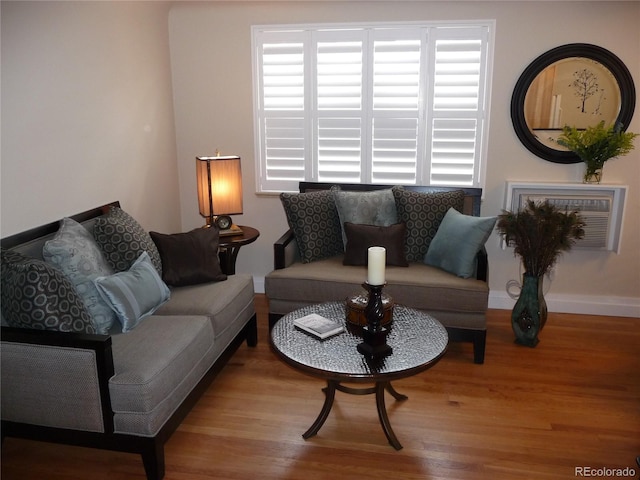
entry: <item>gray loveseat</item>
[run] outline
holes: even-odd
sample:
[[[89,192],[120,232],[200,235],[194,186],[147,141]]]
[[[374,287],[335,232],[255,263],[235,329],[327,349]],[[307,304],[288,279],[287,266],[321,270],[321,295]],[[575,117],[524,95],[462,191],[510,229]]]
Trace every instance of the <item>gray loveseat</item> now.
[[[251,275],[231,275],[225,280],[224,272],[216,272],[216,281],[208,281],[197,272],[190,285],[171,287],[168,300],[145,311],[147,315],[123,328],[119,316],[107,332],[97,335],[98,325],[82,323],[88,318],[93,322],[100,314],[87,317],[83,304],[68,296],[70,284],[41,261],[44,243],[55,237],[61,223],[55,222],[2,240],[3,316],[1,359],[2,365],[2,435],[107,449],[141,454],[148,480],[164,477],[164,444],[233,353],[246,338],[248,346],[256,346],[257,336],[253,281]],[[46,319],[56,331],[9,326],[10,304],[11,283],[25,280],[23,272],[43,282],[36,298],[45,298],[48,303]],[[118,210],[119,203],[114,203],[69,217],[91,233],[99,220]],[[140,285],[145,271],[156,278],[147,265],[141,265],[148,270],[138,270],[131,286],[134,292]],[[111,230],[101,227],[102,234],[129,238],[131,233],[118,227]],[[141,306],[151,293],[147,292],[135,299]],[[29,315],[13,318],[19,324],[30,321]],[[23,286],[15,295],[28,295]],[[72,313],[56,313],[58,309],[70,309]],[[166,287],[160,282],[157,290],[164,293]],[[179,237],[167,236],[164,240],[173,241]],[[161,264],[167,266],[159,248]],[[132,266],[124,275],[132,273],[136,267]],[[208,253],[217,261],[215,250]],[[8,267],[8,259],[16,262]],[[189,276],[194,272],[181,272]]]
[[[383,232],[381,241],[392,242],[387,248],[387,262],[391,254],[399,264],[403,262],[398,250],[403,247],[408,266],[386,265],[386,292],[397,303],[430,313],[446,327],[451,340],[473,342],[474,363],[484,363],[486,336],[486,313],[489,291],[487,280],[488,262],[484,244],[495,223],[495,217],[480,218],[481,189],[470,188],[414,186],[396,187],[381,185],[337,184],[301,182],[299,194],[280,194],[290,228],[274,245],[274,270],[265,277],[265,291],[269,301],[269,320],[271,325],[286,313],[310,304],[345,299],[352,295],[365,292],[360,285],[366,280],[366,268],[361,259],[353,265],[343,264],[350,250],[346,239],[330,241],[326,238],[337,233],[349,215],[343,208],[359,208],[356,195],[392,189],[396,221],[406,225],[401,247],[393,248],[393,226]],[[446,217],[456,214],[452,221],[481,224],[483,232],[476,235],[475,247],[465,246],[469,271],[450,273],[459,268],[463,253],[456,243],[467,238],[450,238],[451,232],[469,231],[467,224],[460,231],[453,228],[444,232],[440,225]],[[440,234],[438,246],[453,249],[449,256],[453,266],[440,259],[425,263],[425,259],[436,234]],[[364,217],[373,214],[365,223],[390,224],[393,220],[383,221],[385,207],[375,204],[374,212],[364,211]],[[332,204],[341,194],[347,202],[340,205]],[[356,226],[350,228],[362,230],[379,227]],[[451,206],[464,215],[447,212]],[[473,237],[473,232],[458,236]]]

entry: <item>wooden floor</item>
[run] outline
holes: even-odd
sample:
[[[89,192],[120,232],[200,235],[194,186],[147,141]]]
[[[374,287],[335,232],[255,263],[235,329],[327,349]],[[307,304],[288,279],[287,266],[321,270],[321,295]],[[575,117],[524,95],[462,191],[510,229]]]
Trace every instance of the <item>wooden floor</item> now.
[[[404,448],[397,452],[388,444],[379,424],[373,396],[353,396],[338,392],[333,410],[317,436],[305,441],[301,436],[318,414],[323,403],[322,382],[283,365],[270,351],[267,339],[266,300],[258,295],[260,340],[255,350],[243,345],[166,445],[166,480],[241,479],[567,479],[576,478],[576,468],[635,468],[635,480],[640,473],[635,459],[640,453],[640,319],[603,317],[551,313],[537,349],[515,346],[507,310],[488,312],[488,339],[485,365],[473,365],[470,344],[453,344],[439,364],[417,376],[394,383],[396,389],[410,397],[405,403],[386,397],[391,424]],[[144,479],[144,471],[139,456],[6,438],[2,450],[2,480],[87,479]]]

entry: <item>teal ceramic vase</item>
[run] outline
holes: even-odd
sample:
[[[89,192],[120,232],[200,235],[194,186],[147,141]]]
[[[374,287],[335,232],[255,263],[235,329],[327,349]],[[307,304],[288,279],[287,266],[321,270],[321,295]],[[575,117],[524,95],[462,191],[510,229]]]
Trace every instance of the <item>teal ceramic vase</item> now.
[[[548,311],[542,288],[544,278],[524,273],[521,292],[512,312],[512,326],[515,336],[515,342],[519,344],[531,347],[535,347],[539,342],[538,335],[546,323]]]

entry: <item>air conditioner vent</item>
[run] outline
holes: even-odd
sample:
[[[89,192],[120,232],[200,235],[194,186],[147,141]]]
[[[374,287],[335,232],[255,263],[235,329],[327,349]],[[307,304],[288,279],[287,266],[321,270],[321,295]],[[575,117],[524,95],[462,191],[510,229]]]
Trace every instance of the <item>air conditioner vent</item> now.
[[[576,243],[576,248],[619,251],[626,186],[570,184],[547,184],[516,182],[508,182],[507,189],[506,209],[517,210],[524,207],[528,199],[540,202],[547,200],[552,204],[563,210],[571,211],[578,210],[585,220],[585,237]]]

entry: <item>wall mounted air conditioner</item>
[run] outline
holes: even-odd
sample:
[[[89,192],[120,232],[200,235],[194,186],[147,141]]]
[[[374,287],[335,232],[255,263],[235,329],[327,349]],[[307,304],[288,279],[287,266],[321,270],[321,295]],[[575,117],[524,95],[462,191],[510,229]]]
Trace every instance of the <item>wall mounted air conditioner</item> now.
[[[540,202],[547,200],[561,209],[578,210],[583,217],[586,224],[584,238],[577,242],[574,248],[611,251],[619,253],[620,248],[624,209],[627,187],[622,185],[581,184],[520,182],[508,181],[507,185],[505,209],[515,211],[524,207],[528,199]]]

